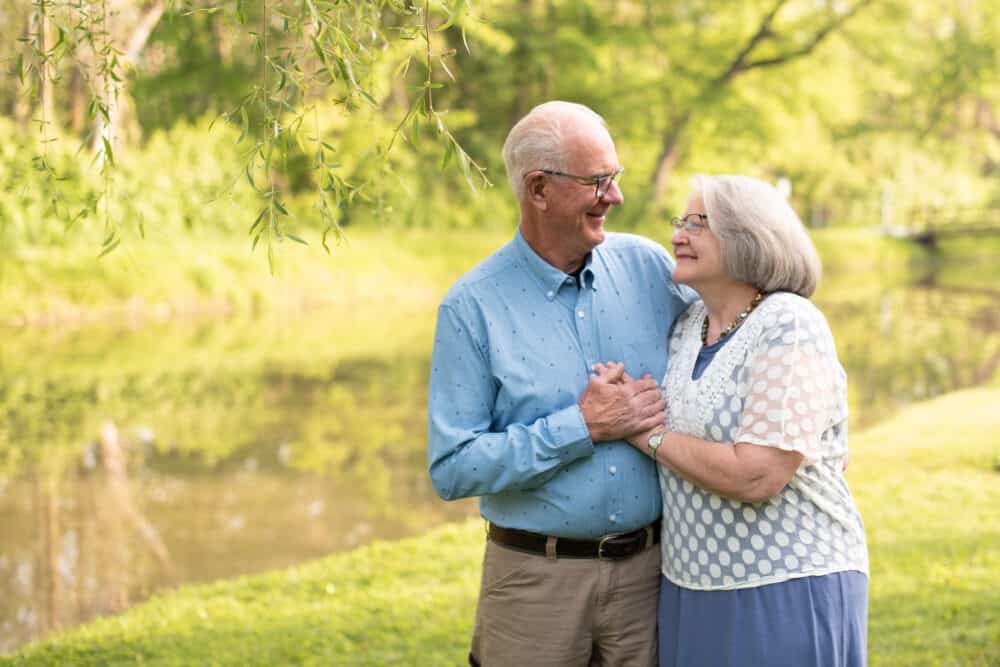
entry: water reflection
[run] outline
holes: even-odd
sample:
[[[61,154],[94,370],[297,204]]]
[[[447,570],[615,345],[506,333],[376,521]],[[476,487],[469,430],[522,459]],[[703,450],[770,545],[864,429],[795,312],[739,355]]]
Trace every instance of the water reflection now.
[[[995,377],[1000,367],[1000,289],[992,284],[944,284],[937,281],[937,271],[931,270],[913,277],[909,285],[881,285],[846,298],[843,290],[837,291],[837,276],[815,299],[827,316],[836,337],[839,355],[848,373],[852,427],[865,426],[880,421],[902,406],[950,391],[984,383]]]
[[[287,566],[371,541],[417,533],[442,522],[475,515],[474,503],[445,504],[436,499],[425,474],[425,384],[432,319],[425,310],[400,314],[402,320],[356,317],[350,323],[333,311],[287,321],[180,324],[129,331],[35,332],[5,339],[0,358],[0,578],[0,651],[99,615],[122,610],[160,588],[182,582],[211,580]]]
[[[475,514],[474,502],[445,504],[434,497],[425,473],[425,406],[434,305],[424,304],[392,315],[323,311],[295,317],[147,326],[139,329],[6,332],[0,355],[0,649],[6,652],[26,641],[143,600],[156,590],[183,582],[212,580],[283,567],[378,539],[417,533],[436,524]],[[932,276],[908,276],[909,283],[834,274],[816,297],[829,319],[850,377],[852,427],[879,421],[905,403],[994,378],[1000,363],[1000,294],[975,281],[944,287]]]

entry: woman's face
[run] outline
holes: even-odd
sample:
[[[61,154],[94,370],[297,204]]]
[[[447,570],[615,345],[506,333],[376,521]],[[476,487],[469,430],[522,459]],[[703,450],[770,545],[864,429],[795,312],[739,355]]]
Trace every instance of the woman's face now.
[[[701,286],[710,285],[718,281],[726,281],[727,277],[722,261],[720,246],[718,239],[704,219],[689,215],[694,214],[706,215],[703,199],[700,194],[695,193],[688,200],[684,215],[688,223],[673,233],[672,242],[676,265],[672,275],[675,282],[688,285],[697,290]]]

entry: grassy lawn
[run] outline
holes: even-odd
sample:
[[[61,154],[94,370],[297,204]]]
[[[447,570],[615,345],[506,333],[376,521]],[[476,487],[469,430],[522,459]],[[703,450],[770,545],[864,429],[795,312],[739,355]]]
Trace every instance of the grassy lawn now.
[[[285,571],[206,586],[188,587],[159,597],[122,615],[97,621],[0,660],[0,665],[463,665],[476,597],[483,539],[481,522],[440,528],[422,537],[391,543],[379,543]],[[872,666],[1000,665],[1000,473],[993,469],[1000,455],[1000,387],[963,391],[915,406],[883,424],[853,437],[850,480],[866,520],[872,559],[870,655]]]
[[[510,233],[468,231],[458,234],[420,230],[353,228],[339,246],[330,241],[330,255],[316,244],[307,247],[291,242],[282,244],[276,255],[275,274],[270,273],[265,251],[259,248],[252,254],[249,239],[219,235],[159,237],[127,242],[101,259],[93,249],[76,246],[65,248],[23,249],[7,254],[0,252],[0,327],[40,324],[83,324],[117,321],[165,320],[180,316],[216,316],[263,311],[301,310],[324,304],[350,309],[400,303],[437,303],[452,280],[509,239]]]
[[[147,240],[130,240],[105,257],[98,259],[96,249],[77,245],[61,248],[22,248],[0,255],[0,327],[39,324],[80,324],[115,321],[163,320],[179,316],[216,316],[263,311],[299,310],[323,303],[351,309],[389,303],[436,303],[453,280],[512,237],[513,231],[387,229],[349,228],[344,241],[327,254],[315,243],[307,248],[292,242],[282,244],[276,253],[276,275],[271,276],[263,249],[251,253],[249,240],[239,235],[152,234]],[[821,230],[813,234],[828,270],[864,277],[867,271],[893,272],[904,270],[909,260],[922,255],[915,245],[882,239],[873,228]],[[663,225],[635,230],[669,246],[670,237]]]

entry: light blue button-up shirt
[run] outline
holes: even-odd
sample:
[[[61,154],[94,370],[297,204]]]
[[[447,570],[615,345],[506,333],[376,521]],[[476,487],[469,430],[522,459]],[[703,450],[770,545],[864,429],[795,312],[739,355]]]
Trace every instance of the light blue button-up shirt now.
[[[577,402],[596,362],[623,361],[627,372],[637,378],[648,372],[659,382],[666,370],[668,334],[676,318],[696,296],[671,282],[673,261],[660,245],[638,236],[609,233],[590,255],[580,275],[581,284],[537,255],[518,230],[515,238],[459,280],[447,294],[438,311],[429,394],[429,462],[431,479],[438,494],[446,500],[480,495],[480,511],[487,520],[502,526],[563,537],[590,538],[637,529],[654,521],[661,513],[661,497],[653,461],[623,441],[592,443]]]

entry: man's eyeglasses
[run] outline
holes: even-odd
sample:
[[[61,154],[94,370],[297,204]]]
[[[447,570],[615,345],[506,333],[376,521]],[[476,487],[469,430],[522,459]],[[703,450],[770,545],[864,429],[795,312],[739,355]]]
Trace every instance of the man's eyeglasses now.
[[[671,225],[677,230],[684,230],[693,235],[699,235],[707,226],[708,216],[700,213],[692,213],[681,217],[673,217],[670,221]]]
[[[584,185],[593,185],[595,188],[595,195],[598,200],[602,199],[606,195],[612,184],[616,182],[624,171],[624,166],[619,166],[615,171],[610,174],[599,176],[580,176],[554,170],[546,169],[537,170],[548,175],[557,176],[567,178]]]

